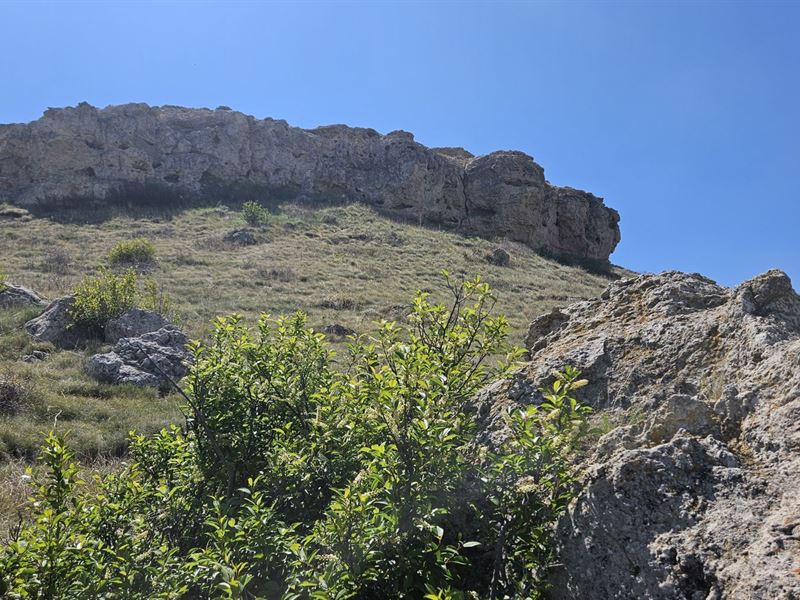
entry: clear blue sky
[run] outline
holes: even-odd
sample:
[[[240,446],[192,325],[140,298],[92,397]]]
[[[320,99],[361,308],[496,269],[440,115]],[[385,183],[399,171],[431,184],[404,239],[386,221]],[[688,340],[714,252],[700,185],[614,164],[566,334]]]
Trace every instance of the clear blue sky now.
[[[676,268],[701,272],[725,284],[733,284],[773,266],[786,270],[800,289],[800,3],[738,2],[515,3],[421,2],[386,3],[132,2],[0,2],[0,122],[23,122],[38,118],[47,106],[74,105],[83,99],[97,106],[134,101],[212,107],[223,104],[260,117],[273,116],[304,127],[336,123],[412,131],[426,145],[460,145],[479,155],[497,149],[522,149],[537,158],[552,183],[587,189],[621,212],[622,241],[611,260],[640,272]]]

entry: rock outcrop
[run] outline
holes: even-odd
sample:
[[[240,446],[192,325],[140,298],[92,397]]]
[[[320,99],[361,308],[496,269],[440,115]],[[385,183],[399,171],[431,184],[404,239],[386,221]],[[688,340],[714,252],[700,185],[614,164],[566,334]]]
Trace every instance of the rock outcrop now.
[[[223,241],[230,244],[238,246],[243,246],[254,245],[258,242],[251,231],[247,229],[239,229],[230,232],[223,237]]]
[[[74,348],[86,339],[85,334],[73,325],[70,314],[70,310],[74,302],[74,296],[66,296],[52,301],[46,308],[42,314],[26,323],[25,328],[28,334],[38,342],[48,342],[60,348]]]
[[[25,207],[73,199],[144,201],[149,197],[163,199],[165,191],[174,196],[220,198],[227,194],[254,197],[260,192],[283,197],[311,197],[327,200],[345,199],[364,202],[400,217],[447,226],[483,236],[506,237],[547,253],[606,263],[619,240],[618,214],[599,198],[582,191],[552,186],[545,180],[542,168],[522,152],[497,152],[477,158],[460,148],[430,149],[414,141],[413,135],[402,130],[383,135],[373,130],[336,125],[304,130],[273,119],[260,120],[225,108],[214,110],[132,104],[97,109],[83,102],[75,108],[51,109],[31,124],[0,125],[0,198]]]
[[[176,326],[167,325],[155,331],[139,336],[119,339],[111,352],[95,355],[89,358],[86,368],[88,374],[101,382],[117,384],[127,383],[139,386],[151,386],[165,389],[173,382],[180,380],[187,372],[186,363],[192,358],[185,347],[189,340]]]
[[[611,599],[800,599],[800,300],[784,272],[770,271],[729,290],[700,275],[674,272],[642,276],[613,283],[599,299],[577,303],[539,318],[532,325],[528,340],[532,360],[511,379],[491,386],[479,399],[479,415],[490,437],[504,434],[499,416],[507,406],[538,401],[551,370],[572,363],[591,381],[578,395],[618,427],[600,438],[591,456],[586,457],[583,490],[558,527],[561,567],[554,577],[552,598]]]
[[[11,284],[0,285],[0,308],[16,308],[30,306],[42,305],[46,302],[34,291],[22,286],[18,286]]]
[[[111,343],[116,343],[122,338],[128,338],[140,336],[144,334],[156,331],[170,324],[166,318],[157,312],[139,308],[131,308],[116,318],[109,320],[104,329],[104,337],[106,342]]]

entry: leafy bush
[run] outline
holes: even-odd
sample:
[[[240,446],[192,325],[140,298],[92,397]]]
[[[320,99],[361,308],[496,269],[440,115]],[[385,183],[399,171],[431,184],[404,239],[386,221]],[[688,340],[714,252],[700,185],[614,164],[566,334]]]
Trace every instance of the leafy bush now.
[[[119,316],[131,308],[138,307],[153,310],[166,315],[170,309],[170,300],[158,287],[153,279],[149,277],[141,279],[132,267],[121,273],[116,273],[105,268],[100,268],[95,276],[87,276],[74,291],[74,301],[70,309],[70,315],[74,325],[80,328],[90,335],[100,335],[108,321]]]
[[[269,212],[259,203],[252,201],[248,201],[243,204],[241,210],[241,216],[248,225],[255,227],[266,225],[269,221]]]
[[[449,306],[432,302],[426,294],[417,293],[406,328],[386,322],[373,337],[356,339],[349,348],[345,370],[335,370],[325,337],[307,328],[302,313],[276,320],[263,317],[254,334],[235,316],[216,320],[214,338],[193,348],[195,361],[184,392],[185,430],[174,427],[152,437],[132,436],[131,460],[120,474],[100,482],[97,498],[83,492],[72,455],[62,440],[51,435],[42,454],[45,478],[37,480],[33,517],[0,552],[1,593],[11,598],[48,597],[361,599],[420,598],[538,598],[553,559],[552,527],[572,497],[574,478],[571,456],[584,427],[587,410],[573,399],[571,392],[585,383],[572,368],[558,375],[540,405],[517,409],[507,414],[507,440],[497,448],[481,445],[470,398],[486,383],[507,373],[519,352],[506,346],[507,320],[490,315],[494,300],[487,285],[477,279],[460,284],[447,283],[454,300]],[[495,364],[489,358],[507,350],[508,359]]]
[[[133,238],[133,239],[121,241],[114,245],[108,255],[108,261],[112,266],[131,265],[139,266],[154,263],[156,258],[156,249],[153,243],[146,239],[142,238]]]

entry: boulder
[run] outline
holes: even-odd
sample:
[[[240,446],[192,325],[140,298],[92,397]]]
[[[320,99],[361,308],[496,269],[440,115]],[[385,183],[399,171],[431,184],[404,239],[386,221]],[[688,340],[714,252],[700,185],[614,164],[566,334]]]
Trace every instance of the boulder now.
[[[224,242],[240,246],[255,245],[257,242],[255,237],[251,231],[247,229],[241,229],[239,230],[235,230],[225,235],[223,239]]]
[[[47,352],[39,350],[33,350],[30,354],[22,356],[20,360],[27,363],[36,363],[41,362],[48,359],[49,355]]]
[[[594,449],[581,458],[584,475],[579,495],[557,527],[559,566],[553,576],[551,598],[620,599],[747,599],[800,598],[800,416],[800,298],[783,272],[772,270],[729,290],[702,276],[677,272],[645,275],[613,282],[599,299],[578,302],[535,320],[527,338],[532,360],[511,377],[484,390],[475,401],[484,443],[495,446],[504,434],[503,413],[510,407],[542,401],[539,389],[549,383],[551,371],[572,363],[591,383],[577,392],[577,397],[618,426],[599,439]]]
[[[74,300],[74,296],[67,296],[55,300],[49,304],[43,313],[25,324],[25,328],[29,335],[38,342],[49,342],[60,348],[73,348],[83,342],[86,338],[83,332],[72,324],[69,312]]]
[[[285,198],[302,197],[337,202],[344,200],[363,202],[399,218],[451,228],[486,237],[507,237],[553,255],[569,255],[606,264],[620,238],[617,212],[605,206],[602,199],[583,191],[553,186],[546,181],[542,167],[525,153],[501,151],[477,158],[461,148],[430,149],[415,141],[412,134],[400,130],[383,135],[374,130],[335,125],[306,130],[290,126],[284,121],[256,118],[235,111],[129,104],[98,109],[83,102],[76,107],[48,110],[35,122],[0,126],[0,189],[11,203],[32,209],[71,198],[89,201],[142,201],[172,197],[181,201],[193,197],[215,200],[229,195],[251,200],[255,193]]]
[[[499,247],[485,253],[485,260],[491,264],[505,267],[509,266],[511,262],[511,256],[509,252],[503,248]]]
[[[142,387],[160,387],[161,380],[159,376],[126,364],[119,355],[114,352],[93,355],[87,362],[86,369],[89,375],[100,382],[116,384],[127,383]]]
[[[174,325],[166,325],[156,331],[146,333],[140,336],[119,339],[111,352],[94,355],[87,360],[86,370],[90,376],[104,383],[121,384],[125,383],[140,386],[151,386],[163,389],[168,388],[171,383],[180,380],[187,372],[186,364],[192,357],[185,347],[188,342],[187,337]]]
[[[25,287],[8,284],[0,286],[0,308],[16,308],[20,307],[41,305],[45,304],[44,300],[35,292]]]
[[[106,325],[104,329],[104,337],[106,342],[111,343],[115,343],[122,338],[129,338],[156,331],[169,324],[166,318],[156,312],[139,308],[133,308],[128,310],[118,317],[110,320]]]
[[[326,335],[334,336],[339,337],[346,337],[355,334],[355,331],[341,324],[334,323],[325,326],[322,330]]]

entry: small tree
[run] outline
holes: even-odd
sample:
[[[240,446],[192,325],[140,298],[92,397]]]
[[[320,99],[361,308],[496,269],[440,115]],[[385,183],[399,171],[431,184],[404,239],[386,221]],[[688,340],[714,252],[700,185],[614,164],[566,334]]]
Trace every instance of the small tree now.
[[[241,215],[246,224],[255,227],[266,225],[269,221],[269,213],[260,203],[253,201],[248,201],[243,204],[241,210]]]

